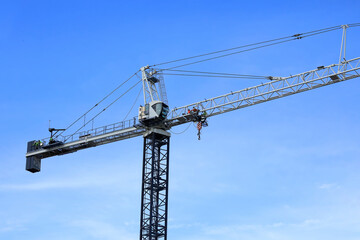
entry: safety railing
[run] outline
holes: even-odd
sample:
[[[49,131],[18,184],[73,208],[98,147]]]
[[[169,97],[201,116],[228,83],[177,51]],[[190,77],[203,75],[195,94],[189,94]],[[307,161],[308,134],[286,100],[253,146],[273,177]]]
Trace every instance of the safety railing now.
[[[101,135],[128,128],[132,127],[137,124],[137,119],[135,116],[133,119],[115,123],[92,129],[87,130],[85,131],[77,132],[77,133],[65,136],[60,135],[55,139],[54,140],[66,143],[72,142],[85,139],[92,137]],[[50,140],[50,137],[41,140],[42,144],[44,145],[48,145]]]

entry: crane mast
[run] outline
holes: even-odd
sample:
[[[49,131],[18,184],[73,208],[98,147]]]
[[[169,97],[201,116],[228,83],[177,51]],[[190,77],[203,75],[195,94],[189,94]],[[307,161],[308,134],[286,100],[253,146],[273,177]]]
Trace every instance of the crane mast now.
[[[339,63],[326,66],[320,66],[313,70],[287,77],[269,77],[269,81],[265,83],[187,105],[169,110],[163,77],[161,71],[147,66],[140,68],[144,99],[144,106],[140,106],[138,120],[136,118],[89,130],[75,133],[68,136],[59,135],[53,140],[53,132],[66,129],[49,129],[51,137],[46,139],[29,141],[27,145],[26,162],[26,170],[34,173],[41,171],[41,159],[72,153],[84,149],[139,136],[143,136],[143,160],[140,229],[140,240],[167,240],[168,199],[169,161],[170,134],[168,131],[173,127],[190,122],[197,122],[202,123],[205,119],[228,112],[314,89],[360,77],[360,57],[349,60],[345,60],[346,42],[346,29],[349,25],[342,25],[343,32]]]
[[[143,162],[142,181],[141,204],[140,227],[140,240],[150,240],[167,239],[167,224],[168,202],[169,149],[170,137],[170,133],[166,131],[163,123],[168,114],[168,109],[164,85],[162,75],[147,66],[141,68],[144,97],[144,102],[145,106],[140,106],[139,111],[139,121],[146,130],[143,135],[144,140],[143,149]]]
[[[152,129],[144,135],[142,184],[141,205],[140,228],[140,240],[150,240],[167,239],[167,226],[168,204],[168,190],[169,168],[169,155],[170,133],[160,129]]]

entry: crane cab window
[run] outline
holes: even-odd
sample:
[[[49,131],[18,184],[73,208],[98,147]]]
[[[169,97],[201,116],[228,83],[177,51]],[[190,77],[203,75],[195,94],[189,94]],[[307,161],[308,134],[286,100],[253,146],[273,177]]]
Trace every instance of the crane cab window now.
[[[162,109],[162,103],[157,103],[152,106],[152,107],[156,113],[158,117],[161,113]]]
[[[167,105],[163,104],[162,115],[162,117],[166,118],[169,112],[169,107]]]
[[[158,103],[157,103],[153,105],[152,106],[152,107],[155,112],[156,116],[162,118],[160,119],[164,119],[166,118],[169,111],[169,107],[165,104],[161,102],[160,102]]]
[[[147,115],[149,114],[149,104],[145,104],[145,110],[144,114]]]

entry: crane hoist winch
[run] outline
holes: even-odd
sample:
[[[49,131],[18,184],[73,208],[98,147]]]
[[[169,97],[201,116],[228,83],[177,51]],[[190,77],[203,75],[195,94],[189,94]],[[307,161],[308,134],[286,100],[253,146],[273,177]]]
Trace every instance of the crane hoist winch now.
[[[140,136],[144,137],[143,152],[143,161],[140,226],[140,240],[150,240],[167,239],[168,199],[169,153],[170,134],[168,130],[179,125],[193,122],[197,123],[198,134],[199,138],[202,127],[207,125],[207,119],[217,115],[310,90],[360,77],[360,57],[348,60],[345,58],[346,42],[346,28],[351,27],[356,27],[360,24],[351,24],[332,27],[258,43],[167,62],[151,66],[145,66],[140,69],[142,86],[144,101],[144,105],[139,107],[138,120],[136,118],[88,130],[80,131],[81,128],[71,135],[63,136],[63,132],[70,128],[74,123],[65,129],[48,128],[52,135],[47,139],[29,141],[27,145],[26,162],[26,170],[34,173],[40,171],[42,159],[71,153],[92,147]],[[343,31],[339,62],[328,66],[321,66],[306,72],[286,77],[276,77],[220,73],[213,73],[183,70],[174,70],[177,68],[239,53],[320,34],[340,29]],[[262,79],[267,78],[267,82],[254,86],[183,106],[174,108],[170,111],[168,105],[163,75],[178,75],[218,77],[228,77]],[[179,62],[216,54],[215,56],[165,69],[153,68],[157,66]]]

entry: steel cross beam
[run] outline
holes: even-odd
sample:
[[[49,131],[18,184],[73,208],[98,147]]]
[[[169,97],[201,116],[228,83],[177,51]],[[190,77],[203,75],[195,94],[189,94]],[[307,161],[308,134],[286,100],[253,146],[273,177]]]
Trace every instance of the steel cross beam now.
[[[351,60],[345,61],[340,64],[334,64],[326,67],[322,66],[315,70],[310,71],[292,76],[283,78],[277,78],[272,81],[256,86],[233,92],[220,96],[181,107],[173,109],[169,114],[170,119],[166,121],[167,126],[171,127],[195,120],[188,112],[188,111],[194,108],[199,110],[199,114],[204,114],[209,117],[242,108],[265,102],[279,98],[302,92],[339,82],[355,78],[360,77],[360,58],[356,58]]]

